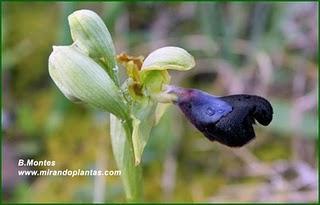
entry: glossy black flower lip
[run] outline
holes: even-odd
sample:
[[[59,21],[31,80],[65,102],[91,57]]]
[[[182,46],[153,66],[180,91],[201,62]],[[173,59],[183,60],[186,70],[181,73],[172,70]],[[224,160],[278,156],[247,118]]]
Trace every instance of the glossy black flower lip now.
[[[246,144],[255,137],[255,132],[253,126],[256,121],[265,126],[269,125],[272,120],[273,113],[273,109],[269,101],[259,96],[243,94],[218,97],[196,89],[189,89],[173,86],[167,86],[167,93],[175,94],[178,97],[174,103],[178,105],[189,121],[211,141],[217,141],[225,145],[232,147],[240,147]]]

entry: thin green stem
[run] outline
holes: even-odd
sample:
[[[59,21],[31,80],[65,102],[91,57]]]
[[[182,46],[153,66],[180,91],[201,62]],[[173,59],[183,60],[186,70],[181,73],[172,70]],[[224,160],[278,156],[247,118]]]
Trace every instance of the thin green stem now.
[[[128,146],[126,150],[127,154],[124,156],[127,157],[125,165],[125,169],[129,170],[126,181],[127,181],[127,185],[125,185],[125,190],[127,198],[128,201],[133,202],[137,202],[142,201],[143,186],[142,183],[142,169],[141,165],[135,166],[134,159],[134,153],[132,141],[131,137],[132,135],[132,124],[131,120],[127,120],[122,122],[126,135],[126,139],[129,146]]]
[[[118,167],[121,171],[121,178],[123,183],[124,189],[126,195],[127,201],[132,202],[138,202],[142,201],[142,169],[141,165],[139,166],[135,166],[134,157],[134,152],[132,144],[132,131],[133,131],[131,119],[128,116],[127,120],[121,120],[110,113],[110,126],[112,147],[115,159]]]

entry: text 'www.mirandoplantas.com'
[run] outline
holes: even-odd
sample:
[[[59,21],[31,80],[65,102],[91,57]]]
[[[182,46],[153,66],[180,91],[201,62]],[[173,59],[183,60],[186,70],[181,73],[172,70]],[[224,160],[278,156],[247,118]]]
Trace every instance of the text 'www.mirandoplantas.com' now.
[[[85,170],[79,169],[75,170],[71,170],[67,169],[63,170],[56,170],[48,169],[46,170],[18,170],[18,175],[21,176],[69,176],[73,177],[78,176],[119,176],[121,175],[121,171],[119,170],[104,170],[106,171],[100,170],[93,170],[95,169]]]
[[[52,169],[50,168],[38,170],[31,170],[27,168],[23,168],[25,169],[18,170],[18,176],[69,176],[73,177],[78,176],[121,176],[121,170],[112,170],[90,169],[58,169]],[[40,160],[42,161],[31,159],[19,159],[17,163],[17,164],[19,168],[28,167],[52,167],[56,166],[56,161],[46,160]]]

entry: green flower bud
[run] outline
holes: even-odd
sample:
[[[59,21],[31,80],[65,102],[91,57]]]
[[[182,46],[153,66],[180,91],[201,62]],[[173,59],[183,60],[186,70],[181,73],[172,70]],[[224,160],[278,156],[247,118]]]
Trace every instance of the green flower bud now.
[[[102,19],[94,12],[89,10],[78,10],[73,13],[68,17],[71,33],[72,38],[77,46],[91,57],[98,60],[106,66],[108,73],[115,82],[117,82],[116,77],[118,66],[117,68],[115,57],[116,54],[111,35],[110,34]]]
[[[54,46],[51,54],[49,58],[49,74],[58,87],[67,98],[73,101],[86,103],[90,105],[112,113],[122,119],[126,119],[128,111],[126,104],[121,92],[105,71],[93,60],[80,51],[79,49],[73,46]]]

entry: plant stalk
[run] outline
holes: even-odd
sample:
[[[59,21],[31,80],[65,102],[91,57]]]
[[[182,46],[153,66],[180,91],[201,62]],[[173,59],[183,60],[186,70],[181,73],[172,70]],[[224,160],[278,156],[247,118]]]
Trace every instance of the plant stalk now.
[[[126,196],[128,202],[141,202],[142,200],[143,187],[142,180],[142,169],[141,165],[135,166],[134,159],[134,152],[132,144],[132,124],[131,120],[120,120],[111,114],[110,116],[111,136],[113,153],[117,163],[118,167],[121,171],[121,178],[123,183]]]
[[[128,165],[128,170],[130,170],[129,177],[130,178],[126,179],[129,183],[126,191],[127,200],[130,202],[137,202],[142,201],[143,186],[142,181],[143,183],[142,176],[142,169],[141,164],[140,164],[136,166],[134,162],[135,162],[134,152],[133,148],[132,137],[132,121],[127,120],[122,123],[123,126],[125,130],[126,135],[126,139],[129,145],[128,151],[128,155],[124,156],[128,156],[128,160],[127,167]]]

